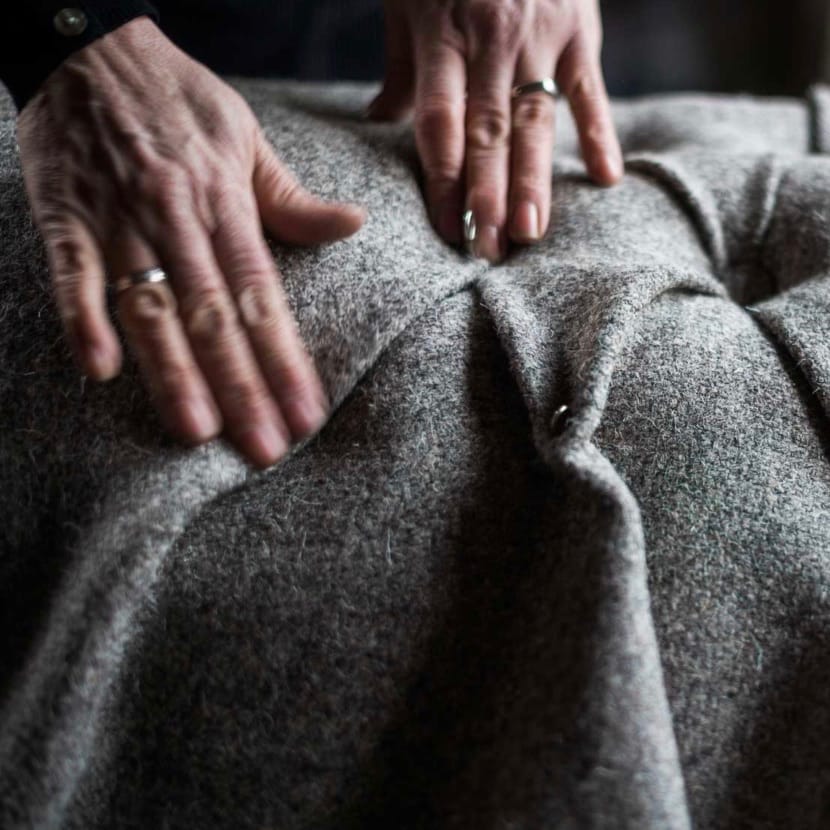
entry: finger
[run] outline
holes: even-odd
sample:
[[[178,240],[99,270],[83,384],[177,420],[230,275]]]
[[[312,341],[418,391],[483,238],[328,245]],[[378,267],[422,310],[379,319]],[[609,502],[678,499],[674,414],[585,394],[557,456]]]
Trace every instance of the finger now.
[[[187,443],[199,443],[215,437],[222,429],[221,413],[194,358],[178,317],[175,297],[168,283],[139,284],[119,292],[117,300],[119,314],[131,351],[135,357],[152,399],[168,429]],[[158,266],[158,258],[138,234],[124,230],[109,248],[108,260],[110,273],[116,277],[126,275]]]
[[[555,100],[543,91],[517,97],[513,101],[509,197],[509,235],[515,242],[530,242],[540,239],[547,229],[550,213],[554,135]],[[552,54],[544,55],[540,50],[526,51],[521,54],[517,67],[515,83],[520,85],[547,77],[554,62]]]
[[[401,119],[408,112],[412,105],[414,86],[414,74],[411,35],[408,23],[404,15],[387,4],[384,11],[385,31],[385,75],[382,89],[367,108],[367,118],[380,121]]]
[[[109,380],[120,372],[122,360],[121,346],[108,316],[105,300],[105,270],[98,243],[81,219],[67,212],[53,219],[45,218],[40,221],[39,226],[44,239],[56,302],[73,353],[82,371],[97,381]]]
[[[618,182],[623,173],[622,154],[612,117],[610,106],[598,55],[578,38],[574,38],[561,56],[557,69],[557,83],[569,102],[579,134],[581,148],[588,172],[592,179],[600,184],[609,185]]]
[[[495,3],[482,3],[470,7],[471,11],[481,10],[470,22],[468,40],[468,93],[466,119],[466,209],[473,212],[477,231],[472,253],[493,263],[500,261],[506,253],[506,221],[511,129],[511,93],[517,54],[512,47],[517,33],[510,30],[509,20]]]
[[[417,147],[424,175],[425,198],[432,223],[439,235],[449,244],[458,244],[461,239],[461,219],[463,212],[464,123],[466,72],[463,52],[464,46],[460,33],[456,31],[453,39],[449,12],[444,18],[431,24],[445,26],[444,36],[437,38],[433,30],[425,28],[418,32],[416,39],[416,82],[414,127]]]
[[[178,303],[180,317],[191,348],[222,414],[227,436],[240,452],[259,467],[271,466],[288,451],[290,434],[259,370],[249,342],[239,322],[237,309],[214,257],[213,247],[207,231],[195,218],[189,205],[169,202],[164,210],[168,232],[150,241],[161,255],[163,266],[170,276]]]
[[[253,187],[263,224],[274,237],[288,243],[300,245],[315,245],[340,239],[352,235],[365,223],[366,210],[355,204],[328,202],[313,195],[304,189],[279,159],[264,134],[260,130],[257,135],[256,158],[253,180]]]
[[[258,361],[260,369],[276,400],[295,440],[301,440],[318,431],[327,418],[329,403],[311,358],[304,346],[281,283],[281,278],[256,222],[256,206],[252,194],[240,195],[220,207],[218,226],[213,238],[216,259],[226,278],[240,312],[241,319]]]

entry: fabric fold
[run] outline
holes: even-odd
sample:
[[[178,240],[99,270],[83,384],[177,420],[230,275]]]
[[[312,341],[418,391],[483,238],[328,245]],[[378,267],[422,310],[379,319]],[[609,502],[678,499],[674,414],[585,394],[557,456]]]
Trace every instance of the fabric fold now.
[[[357,116],[375,89],[357,84],[326,86],[235,79],[280,156],[312,193],[365,204],[370,219],[354,238],[312,250],[271,243],[297,322],[335,407],[329,425],[271,470],[257,475],[222,441],[190,452],[166,439],[130,360],[119,380],[100,386],[80,381],[70,361],[52,303],[43,252],[28,215],[9,117],[0,121],[0,418],[4,520],[0,529],[0,823],[5,827],[177,827],[626,828],[637,830],[737,827],[768,814],[809,830],[822,826],[819,807],[755,789],[778,745],[804,793],[821,786],[822,744],[808,729],[780,729],[805,694],[820,724],[828,717],[812,686],[824,677],[787,659],[827,631],[827,524],[816,509],[829,493],[826,420],[814,417],[813,400],[829,411],[827,162],[820,157],[827,88],[815,87],[805,101],[691,94],[614,103],[627,166],[621,185],[603,190],[587,181],[570,119],[559,125],[552,228],[538,245],[518,248],[497,268],[469,260],[437,239],[426,217],[411,124],[368,124]],[[782,371],[781,345],[803,374]]]

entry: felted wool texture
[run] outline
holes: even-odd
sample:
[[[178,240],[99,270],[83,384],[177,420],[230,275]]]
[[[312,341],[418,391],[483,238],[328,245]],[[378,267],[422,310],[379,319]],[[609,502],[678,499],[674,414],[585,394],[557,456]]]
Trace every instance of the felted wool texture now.
[[[803,101],[681,94],[613,104],[628,174],[615,189],[598,189],[585,177],[571,120],[559,109],[552,229],[540,245],[515,249],[501,267],[471,261],[439,242],[426,219],[411,126],[367,124],[357,116],[376,88],[236,80],[283,159],[315,194],[366,204],[370,220],[353,239],[315,249],[273,248],[301,330],[336,408],[325,430],[268,472],[252,471],[223,441],[188,451],[166,439],[130,361],[119,380],[100,386],[81,382],[69,358],[50,296],[44,256],[26,209],[9,107],[0,121],[0,315],[3,521],[0,552],[0,824],[4,827],[174,827],[661,828],[825,827],[828,819],[826,664],[828,553],[828,231],[827,88],[815,87]],[[563,403],[571,418],[552,420]]]
[[[652,611],[692,817],[696,827],[818,827],[827,825],[827,689],[826,630],[830,504],[826,415],[796,361],[746,310],[722,298],[670,293],[645,309],[642,324],[621,353],[596,441],[636,495],[643,519]],[[668,392],[658,402],[652,393],[655,384]]]

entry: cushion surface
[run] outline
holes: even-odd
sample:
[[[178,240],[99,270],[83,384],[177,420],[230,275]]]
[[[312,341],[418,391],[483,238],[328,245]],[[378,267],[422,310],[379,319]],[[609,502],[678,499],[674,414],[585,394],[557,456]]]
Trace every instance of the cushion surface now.
[[[627,163],[624,182],[607,190],[586,179],[570,117],[559,107],[552,227],[539,245],[515,248],[499,267],[469,260],[435,236],[426,217],[411,126],[367,123],[358,116],[376,87],[236,80],[281,156],[310,191],[366,205],[370,219],[354,238],[310,250],[272,244],[299,326],[336,408],[324,430],[269,471],[256,472],[221,440],[191,451],[166,438],[132,362],[109,384],[85,382],[72,364],[51,297],[45,256],[27,208],[8,101],[0,114],[0,493],[0,826],[82,828],[628,828],[634,829],[826,827],[830,821],[830,427],[830,89],[814,86],[802,100],[680,95],[615,102],[614,112]]]

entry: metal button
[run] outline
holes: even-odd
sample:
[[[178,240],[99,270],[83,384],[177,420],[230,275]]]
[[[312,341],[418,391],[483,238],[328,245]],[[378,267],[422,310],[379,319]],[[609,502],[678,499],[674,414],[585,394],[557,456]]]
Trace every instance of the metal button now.
[[[78,8],[69,7],[61,10],[56,14],[53,20],[54,27],[59,34],[68,37],[73,37],[82,34],[86,29],[88,25],[88,19],[84,11]]]
[[[565,428],[570,417],[571,412],[569,407],[564,404],[558,407],[551,419],[550,427],[554,436],[558,436],[561,435]]]

